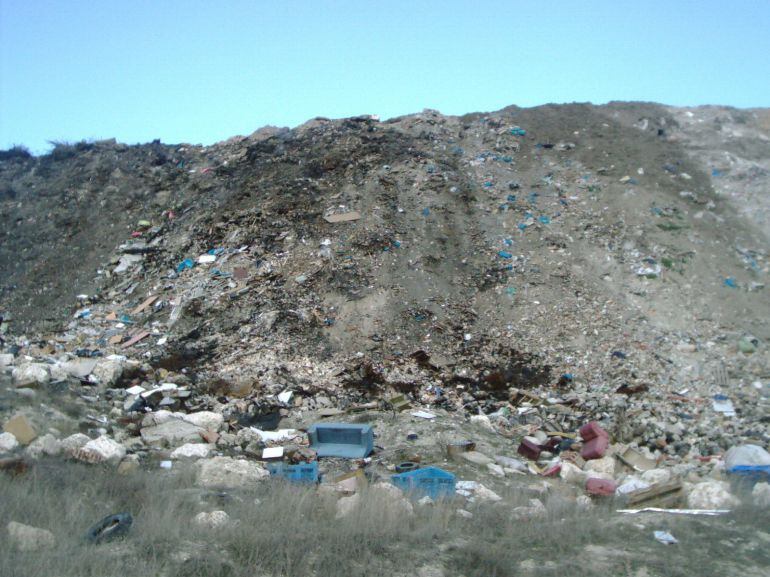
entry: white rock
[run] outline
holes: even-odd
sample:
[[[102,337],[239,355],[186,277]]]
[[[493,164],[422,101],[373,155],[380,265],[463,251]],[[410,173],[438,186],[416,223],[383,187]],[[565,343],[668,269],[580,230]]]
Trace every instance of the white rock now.
[[[224,422],[224,418],[222,414],[210,411],[201,411],[196,413],[186,414],[181,414],[182,420],[207,430],[214,431],[218,431],[222,426]]]
[[[201,443],[189,443],[181,446],[174,450],[171,454],[171,459],[194,459],[207,458],[213,449],[212,445]]]
[[[373,485],[370,489],[370,494],[386,499],[389,503],[388,510],[388,514],[396,514],[400,516],[410,516],[414,513],[412,504],[405,496],[402,491],[391,483],[381,482]]]
[[[8,353],[0,354],[0,369],[4,369],[4,368],[12,366],[14,363],[15,358],[13,354]]]
[[[140,430],[140,434],[144,443],[155,446],[174,446],[181,443],[194,443],[201,440],[200,434],[205,430],[193,424],[179,419],[170,419],[158,425],[145,427]]]
[[[25,363],[13,369],[12,376],[16,387],[43,385],[47,384],[50,380],[50,370],[48,365],[40,363]]]
[[[456,511],[457,515],[461,517],[466,519],[470,519],[473,518],[473,514],[470,512],[466,510],[462,509],[457,509]]]
[[[98,363],[98,359],[74,359],[59,364],[54,368],[59,371],[60,371],[69,376],[80,379],[88,377],[93,371],[95,367]]]
[[[560,478],[569,483],[580,486],[585,485],[588,475],[576,465],[567,461],[563,461],[561,464],[561,469],[559,473]]]
[[[496,502],[502,499],[498,494],[481,484],[480,483],[474,492],[474,499],[482,501],[489,501]]]
[[[335,519],[341,519],[347,517],[358,507],[361,499],[360,494],[356,493],[353,495],[342,497],[337,501]]]
[[[487,467],[490,473],[494,476],[499,477],[505,477],[505,472],[501,466],[497,464],[493,463],[487,463]]]
[[[85,446],[85,445],[92,440],[86,435],[81,433],[76,433],[62,440],[61,443],[62,450],[67,453],[71,453]]]
[[[55,536],[48,530],[38,528],[12,521],[7,525],[7,529],[9,536],[9,540],[19,551],[30,552],[53,547],[55,544]]]
[[[724,459],[726,468],[729,469],[736,466],[765,466],[770,465],[770,453],[758,445],[748,444],[733,447],[726,452]]]
[[[125,456],[126,452],[125,447],[104,434],[96,439],[90,441],[83,446],[81,451],[90,455],[96,456],[100,461],[109,462],[117,464]]]
[[[659,469],[653,469],[646,471],[641,474],[641,480],[651,485],[661,483],[665,483],[669,481],[671,477],[671,472],[667,469]]]
[[[688,496],[688,507],[694,509],[728,509],[736,506],[740,504],[739,500],[729,492],[729,484],[718,481],[704,481],[693,486]]]
[[[766,508],[770,507],[770,484],[766,482],[757,482],[752,489],[752,497],[755,505],[759,507]]]
[[[591,498],[587,495],[581,495],[576,498],[576,504],[578,508],[584,510],[593,508],[594,504]]]
[[[50,456],[58,456],[62,451],[62,443],[51,434],[46,434],[46,435],[39,437],[28,446],[25,452],[32,458],[38,458],[43,455]]]
[[[495,433],[495,429],[490,419],[487,415],[474,415],[470,417],[470,422],[490,431]]]
[[[615,460],[612,456],[607,456],[599,459],[593,459],[586,462],[584,470],[588,472],[601,474],[603,478],[612,479],[614,478]],[[593,473],[590,477],[596,477]]]
[[[252,485],[269,476],[269,472],[258,463],[250,461],[228,457],[215,457],[199,460],[196,464],[198,468],[197,485],[206,488],[215,488],[234,489]]]
[[[518,459],[510,457],[498,455],[494,457],[495,462],[500,465],[506,469],[512,469],[517,470],[523,473],[527,473],[528,469],[527,465],[522,461]]]
[[[5,432],[0,435],[0,453],[10,452],[16,449],[19,445],[19,444],[16,438],[11,432]]]
[[[219,510],[209,512],[202,512],[196,515],[194,519],[195,524],[201,527],[209,529],[215,529],[226,526],[229,523],[230,519],[229,515],[225,511]]]
[[[97,384],[102,388],[109,388],[114,386],[118,381],[122,375],[125,367],[125,362],[119,359],[105,358],[98,361],[91,372],[89,379],[93,382]]]
[[[113,273],[117,274],[121,274],[129,270],[139,263],[143,260],[143,256],[140,254],[123,254],[120,258],[117,266],[113,269]]]
[[[650,483],[643,481],[638,478],[633,476],[629,476],[617,487],[616,492],[617,495],[625,495],[632,492],[649,488],[651,486]]]

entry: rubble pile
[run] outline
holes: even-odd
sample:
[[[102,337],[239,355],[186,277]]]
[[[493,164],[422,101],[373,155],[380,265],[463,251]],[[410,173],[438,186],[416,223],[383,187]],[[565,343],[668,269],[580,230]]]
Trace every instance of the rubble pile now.
[[[375,481],[434,465],[461,476],[454,493],[470,500],[498,501],[495,485],[545,480],[580,499],[623,498],[630,508],[688,506],[692,509],[729,509],[737,504],[726,481],[731,473],[767,475],[768,385],[767,211],[770,156],[743,152],[770,139],[766,114],[722,109],[680,109],[638,104],[551,106],[448,118],[432,110],[383,122],[370,115],[340,120],[316,119],[292,130],[268,128],[209,147],[155,144],[131,147],[108,141],[57,146],[49,156],[0,160],[1,370],[6,380],[0,403],[2,469],[14,471],[43,456],[110,464],[123,474],[143,465],[170,469],[193,460],[200,487],[232,489],[275,476],[317,477],[318,452],[308,431],[315,422],[372,423],[375,439],[371,456],[322,459],[320,474],[326,487],[341,494],[340,517],[357,507],[359,487],[372,481],[375,493],[390,494],[394,488]],[[725,466],[726,451],[756,445],[754,457]],[[543,505],[535,498],[516,514],[538,516]],[[228,520],[203,514],[195,523],[213,527]]]

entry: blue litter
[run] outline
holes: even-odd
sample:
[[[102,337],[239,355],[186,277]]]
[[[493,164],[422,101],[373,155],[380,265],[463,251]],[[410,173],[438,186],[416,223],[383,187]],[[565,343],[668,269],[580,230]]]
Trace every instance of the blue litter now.
[[[176,271],[177,273],[181,273],[183,271],[187,269],[192,269],[194,266],[194,262],[190,259],[188,258],[184,260],[177,266]]]
[[[374,436],[372,425],[332,423],[312,425],[308,431],[311,446],[319,457],[364,458],[372,452],[374,445],[373,440]]]
[[[724,285],[731,288],[737,288],[737,284],[735,280],[731,277],[728,277],[724,279]]]
[[[503,243],[507,246],[512,246],[513,244],[513,240],[511,239],[504,239]]]
[[[713,176],[711,177],[720,177],[723,175],[723,171],[722,171],[718,169],[712,169],[711,175]]]
[[[517,126],[514,127],[510,129],[510,134],[516,136],[525,136],[526,134],[526,130]]]
[[[430,213],[429,207],[428,209],[427,207],[422,210],[423,217],[424,216],[428,216]]]
[[[392,243],[395,248],[400,248],[401,246],[401,242],[397,240],[396,240],[392,242]]]
[[[220,271],[219,269],[214,269],[211,274],[214,276],[223,278],[227,278],[232,276],[232,273]]]
[[[272,476],[279,477],[295,483],[318,483],[318,461],[310,463],[303,463],[295,465],[289,465],[282,463],[268,463],[267,468]]]
[[[432,499],[436,500],[442,497],[451,497],[455,494],[456,476],[442,469],[435,467],[424,468],[398,474],[391,476],[391,482],[402,491],[422,496],[428,496]]]
[[[224,252],[224,249],[222,248],[213,248],[215,249],[210,249],[207,253],[207,254],[212,255],[218,255]]]
[[[506,163],[511,163],[513,160],[514,159],[510,156],[503,156],[499,159]]]
[[[740,476],[750,481],[770,481],[770,465],[739,465],[728,469],[728,473]]]
[[[551,221],[549,216],[543,215],[538,218],[538,219],[540,223],[545,224],[550,224]]]
[[[511,202],[515,202],[516,200],[516,196],[514,195],[508,195],[507,197],[507,201]]]
[[[498,251],[498,256],[505,259],[511,259],[513,255],[509,252],[505,251],[500,250],[502,251]]]
[[[517,225],[517,226],[519,230],[524,231],[527,227],[528,225],[525,223],[521,223]]]
[[[484,187],[486,188],[490,188],[494,186],[494,183],[491,181],[485,181],[483,184]]]

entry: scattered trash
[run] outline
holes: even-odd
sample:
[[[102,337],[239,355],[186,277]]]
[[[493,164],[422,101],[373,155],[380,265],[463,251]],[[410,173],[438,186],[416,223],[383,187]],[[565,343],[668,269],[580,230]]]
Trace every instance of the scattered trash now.
[[[678,515],[693,515],[716,516],[730,513],[730,510],[726,509],[673,509],[650,507],[639,509],[622,509],[615,511],[624,514],[655,513],[664,513]]]
[[[714,411],[720,413],[724,414],[725,416],[732,417],[736,415],[735,409],[733,403],[728,397],[724,395],[719,394],[713,396],[712,405]]]
[[[654,531],[654,536],[657,541],[666,545],[676,544],[678,541],[671,533],[664,531]]]
[[[437,415],[433,413],[426,411],[416,411],[411,413],[412,416],[424,419],[429,420],[435,419]]]
[[[324,217],[324,220],[329,223],[334,223],[349,222],[361,219],[361,214],[356,211],[352,211],[346,213],[334,214],[328,215]]]
[[[448,498],[454,495],[456,484],[456,476],[438,467],[426,467],[397,474],[392,476],[391,480],[393,484],[405,492],[415,494],[419,496],[428,496],[434,500],[444,497]]]
[[[373,429],[371,425],[364,425],[331,423],[329,424],[313,424],[308,431],[310,445],[317,453],[318,457],[364,458],[372,452],[374,446],[373,441]]]

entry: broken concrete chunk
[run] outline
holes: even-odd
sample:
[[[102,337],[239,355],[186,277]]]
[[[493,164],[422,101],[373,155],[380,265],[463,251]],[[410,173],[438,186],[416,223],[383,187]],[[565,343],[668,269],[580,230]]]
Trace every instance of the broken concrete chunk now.
[[[213,449],[212,445],[201,443],[187,443],[174,450],[171,454],[171,458],[180,460],[183,459],[193,459],[208,458]]]
[[[47,384],[50,380],[51,376],[49,366],[42,363],[25,363],[13,369],[12,376],[16,387],[23,387],[43,385]]]
[[[250,461],[228,457],[215,457],[208,459],[204,459],[197,462],[198,471],[197,478],[197,484],[202,487],[207,488],[236,489],[249,486],[270,476],[269,471],[258,463]]]
[[[117,464],[125,455],[127,451],[124,446],[105,435],[104,435],[96,439],[90,441],[83,446],[80,450],[80,455],[85,458],[80,459],[91,462],[107,462]],[[91,457],[90,461],[87,457]]]
[[[146,444],[154,446],[174,446],[185,443],[192,443],[201,440],[200,434],[206,430],[189,422],[178,419],[171,419],[157,425],[142,428],[140,431],[141,438]]]
[[[53,533],[45,529],[38,528],[20,523],[12,521],[7,524],[7,530],[9,538],[9,542],[17,549],[24,552],[31,552],[54,547],[56,541]]]
[[[693,509],[728,509],[740,505],[740,500],[729,492],[729,484],[715,480],[713,481],[706,481],[696,484],[691,490],[687,498],[688,506]]]
[[[219,431],[225,421],[223,415],[212,411],[201,411],[196,413],[184,414],[180,414],[181,419],[189,423],[210,431]]]
[[[62,446],[60,441],[50,434],[46,434],[34,440],[26,449],[26,454],[33,458],[38,458],[44,455],[47,456],[58,456],[62,451]]]
[[[37,437],[37,433],[27,418],[22,415],[16,415],[6,422],[3,428],[4,432],[12,433],[18,442],[23,445],[27,445]]]
[[[11,452],[17,448],[19,444],[16,438],[11,432],[5,432],[0,435],[0,453],[4,453]]]

